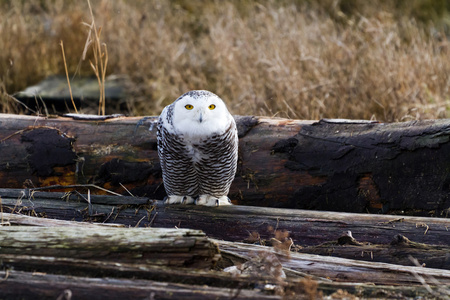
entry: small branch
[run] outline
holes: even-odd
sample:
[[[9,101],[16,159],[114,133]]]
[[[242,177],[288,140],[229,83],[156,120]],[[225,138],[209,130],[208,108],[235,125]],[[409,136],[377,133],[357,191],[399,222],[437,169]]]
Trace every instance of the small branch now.
[[[55,185],[42,187],[34,188],[30,189],[34,191],[40,190],[55,189],[75,188],[80,187],[90,187],[98,189],[109,193],[118,196],[124,196],[122,195],[109,190],[93,184],[77,184],[75,185]]]
[[[122,188],[124,188],[124,189],[130,196],[135,197],[122,183],[119,183]]]
[[[159,212],[155,212],[154,216],[153,216],[148,225],[148,227],[152,227],[153,224],[158,213]]]
[[[136,224],[134,227],[139,227],[139,225],[141,222],[146,216],[143,216]]]

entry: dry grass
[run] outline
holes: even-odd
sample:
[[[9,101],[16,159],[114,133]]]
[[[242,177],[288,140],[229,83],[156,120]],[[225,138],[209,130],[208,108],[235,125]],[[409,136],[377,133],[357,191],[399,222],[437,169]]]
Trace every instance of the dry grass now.
[[[438,8],[422,9],[430,0],[401,1],[384,1],[317,1],[286,0],[282,2],[255,0],[225,2],[197,1],[91,1],[96,24],[102,27],[102,39],[108,46],[108,73],[128,74],[133,82],[127,104],[132,115],[158,115],[163,107],[189,89],[207,89],[216,93],[226,101],[233,113],[277,116],[305,119],[336,118],[376,119],[386,121],[450,117],[449,86],[450,63],[447,38],[429,20],[445,20],[445,15],[435,13]],[[65,72],[58,43],[63,40],[70,74],[88,74],[92,74],[88,60],[80,62],[85,43],[86,29],[81,23],[92,23],[87,3],[58,0],[0,1],[0,95],[0,112],[17,112],[16,104],[4,94],[11,94],[52,74]]]

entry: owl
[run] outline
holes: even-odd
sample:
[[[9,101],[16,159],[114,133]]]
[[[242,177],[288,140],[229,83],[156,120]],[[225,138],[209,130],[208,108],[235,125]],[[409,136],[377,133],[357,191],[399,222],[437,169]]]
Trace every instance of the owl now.
[[[165,200],[165,204],[193,204],[210,206],[229,205],[232,204],[227,196],[236,172],[238,155],[238,138],[235,120],[229,112],[225,104],[218,96],[211,92],[203,90],[194,90],[186,93],[164,108],[158,120],[157,135],[158,153],[161,165],[164,186],[168,196]]]

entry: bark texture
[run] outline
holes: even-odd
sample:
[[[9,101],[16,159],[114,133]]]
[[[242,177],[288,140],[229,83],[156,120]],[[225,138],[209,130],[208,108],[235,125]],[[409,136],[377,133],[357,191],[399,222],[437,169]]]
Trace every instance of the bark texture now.
[[[450,120],[433,120],[386,124],[373,122],[341,120],[322,120],[317,122],[246,116],[236,116],[240,139],[239,149],[240,154],[238,171],[229,194],[234,204],[257,206],[356,212],[388,213],[448,217],[450,204]],[[47,118],[1,114],[0,122],[0,186],[14,188],[56,185],[94,184],[121,194],[128,194],[125,188],[137,196],[147,196],[153,199],[163,199],[165,194],[161,179],[161,171],[156,150],[156,117],[140,118],[91,118],[87,116]]]

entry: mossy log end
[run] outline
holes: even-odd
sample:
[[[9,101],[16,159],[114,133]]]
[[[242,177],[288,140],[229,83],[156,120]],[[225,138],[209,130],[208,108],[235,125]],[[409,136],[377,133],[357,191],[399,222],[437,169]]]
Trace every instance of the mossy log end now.
[[[448,215],[450,204],[450,120],[431,120],[384,124],[375,122],[339,120],[306,121],[247,116],[236,116],[239,132],[239,162],[238,171],[229,194],[234,204],[257,206],[357,212],[408,214],[444,217]],[[122,194],[128,193],[125,188],[138,196],[147,196],[153,199],[163,199],[165,193],[161,181],[161,173],[156,148],[156,117],[143,118],[131,117],[110,118],[66,117],[49,118],[0,114],[0,187],[21,188],[25,185],[37,187],[55,185],[94,184]]]

